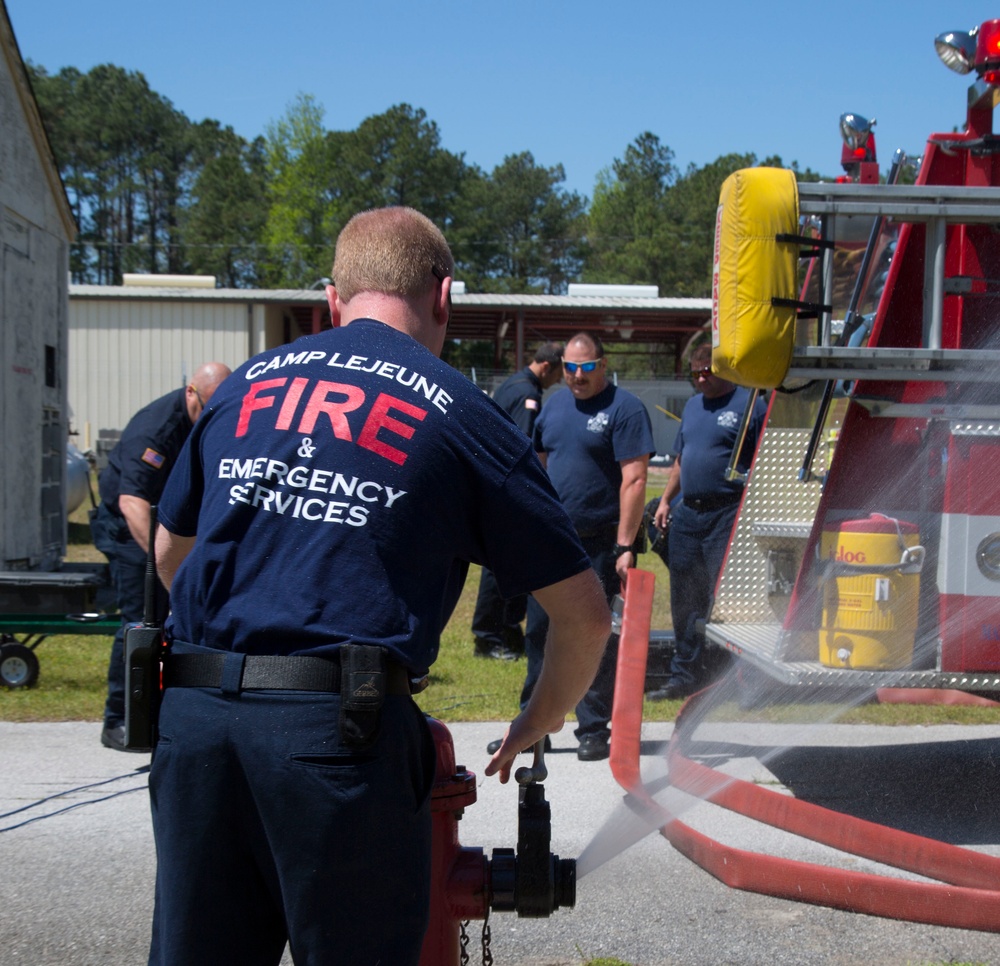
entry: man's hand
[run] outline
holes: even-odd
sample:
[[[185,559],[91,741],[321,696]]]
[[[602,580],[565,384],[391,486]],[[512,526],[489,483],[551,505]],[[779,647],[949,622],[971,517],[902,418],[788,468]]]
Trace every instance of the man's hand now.
[[[664,533],[669,527],[670,521],[670,504],[680,491],[681,459],[679,455],[671,467],[667,483],[654,515],[654,525]]]
[[[511,724],[507,730],[500,748],[496,751],[485,769],[486,777],[498,774],[501,783],[507,783],[515,759],[520,752],[532,747],[547,735],[561,729],[561,723],[557,728],[544,730],[527,721],[523,711]]]
[[[670,523],[670,505],[661,499],[661,501],[654,514],[653,520],[654,524],[659,531],[664,532],[668,530]]]
[[[616,572],[624,585],[627,581],[627,571],[636,565],[636,557],[630,550],[617,557],[615,564]]]

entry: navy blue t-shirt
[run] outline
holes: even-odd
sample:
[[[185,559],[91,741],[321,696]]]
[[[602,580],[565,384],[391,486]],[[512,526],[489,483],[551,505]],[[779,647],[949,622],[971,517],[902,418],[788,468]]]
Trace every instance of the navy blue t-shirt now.
[[[211,647],[260,654],[324,654],[347,642],[384,645],[414,673],[424,674],[435,659],[440,634],[460,594],[469,561],[492,569],[505,598],[532,591],[580,573],[590,565],[528,440],[486,394],[407,335],[367,318],[264,353],[244,365],[218,389],[190,436],[160,502],[159,521],[173,534],[198,537],[173,582],[167,637]]]
[[[118,496],[125,495],[139,497],[154,505],[158,502],[173,465],[193,425],[186,407],[186,390],[181,387],[155,400],[137,412],[128,423],[119,441],[109,455],[108,464],[99,477],[99,492],[103,501],[118,513]]]
[[[741,481],[726,479],[726,472],[750,391],[743,387],[736,387],[729,393],[709,400],[700,392],[690,398],[683,409],[680,427],[674,442],[674,452],[681,457],[681,491],[686,498],[705,499],[740,494],[743,488]],[[757,398],[738,465],[742,472],[748,468],[755,452],[766,411],[764,400]]]
[[[546,453],[546,465],[549,477],[578,532],[585,534],[616,523],[620,514],[621,461],[634,459],[656,452],[648,411],[638,397],[609,383],[600,393],[586,400],[577,400],[568,387],[556,392],[546,404],[535,424],[534,449]]]
[[[540,381],[529,366],[512,375],[500,385],[493,395],[494,400],[514,421],[527,436],[532,437],[534,424],[541,409],[541,404],[544,391]]]

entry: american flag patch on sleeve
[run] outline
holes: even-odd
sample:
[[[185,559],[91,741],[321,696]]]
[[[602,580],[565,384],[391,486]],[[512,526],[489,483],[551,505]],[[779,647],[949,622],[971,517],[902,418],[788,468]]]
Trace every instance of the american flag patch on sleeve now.
[[[150,448],[146,448],[141,458],[141,460],[157,469],[161,468],[165,459],[163,455]]]

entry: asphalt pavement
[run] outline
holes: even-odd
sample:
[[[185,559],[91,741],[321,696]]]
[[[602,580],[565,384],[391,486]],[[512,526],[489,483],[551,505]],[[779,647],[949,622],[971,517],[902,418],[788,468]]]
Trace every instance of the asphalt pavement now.
[[[520,919],[512,913],[491,914],[491,952],[497,966],[562,966],[612,956],[636,966],[671,964],[885,964],[1000,963],[999,935],[869,917],[730,889],[689,861],[633,815],[606,762],[578,762],[570,725],[553,739],[545,788],[552,810],[552,851],[564,858],[579,858],[576,908],[558,911],[549,919]],[[153,894],[154,857],[146,789],[149,756],[114,752],[99,745],[99,723],[0,723],[0,961],[7,966],[130,966],[145,962]],[[728,725],[720,722],[699,732],[700,758],[733,774],[851,814],[1000,856],[1000,726],[881,727],[859,726]],[[478,801],[467,809],[458,829],[463,846],[515,847],[517,836],[517,788],[482,778],[488,741],[502,733],[496,723],[451,725],[457,761],[477,773]],[[687,800],[683,820],[733,847],[870,872],[875,865],[750,821],[716,807]],[[644,728],[641,759],[645,781],[659,788],[666,771],[661,751],[672,725],[655,723]],[[481,922],[470,925],[472,963],[480,963]]]

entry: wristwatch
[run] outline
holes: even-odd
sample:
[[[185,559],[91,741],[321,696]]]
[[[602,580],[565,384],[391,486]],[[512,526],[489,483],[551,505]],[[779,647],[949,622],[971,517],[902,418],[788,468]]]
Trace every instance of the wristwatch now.
[[[613,548],[613,555],[616,559],[627,552],[632,552],[632,545],[627,545],[615,544]]]

